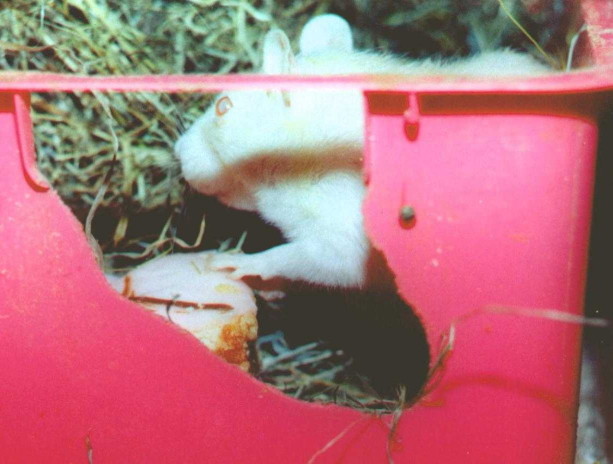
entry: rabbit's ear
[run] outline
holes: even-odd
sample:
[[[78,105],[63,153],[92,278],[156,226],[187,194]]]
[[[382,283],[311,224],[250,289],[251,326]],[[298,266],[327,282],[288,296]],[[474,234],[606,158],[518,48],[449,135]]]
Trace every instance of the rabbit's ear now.
[[[263,57],[263,65],[262,69],[265,74],[289,74],[292,70],[294,61],[294,57],[289,40],[285,33],[279,29],[273,29],[267,33],[264,40]]]
[[[351,29],[347,21],[339,16],[331,14],[317,16],[306,23],[302,31],[300,39],[300,52],[303,54],[317,53],[325,51],[334,50],[348,52],[353,50],[353,39]]]

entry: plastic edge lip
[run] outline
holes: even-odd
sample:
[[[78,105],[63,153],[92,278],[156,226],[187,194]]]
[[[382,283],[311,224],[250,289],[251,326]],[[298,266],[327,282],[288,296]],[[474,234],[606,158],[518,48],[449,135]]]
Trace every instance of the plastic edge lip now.
[[[45,192],[49,190],[50,186],[38,170],[37,166],[35,148],[34,137],[32,131],[32,122],[30,116],[30,99],[28,93],[20,92],[13,95],[16,136],[20,152],[22,168],[28,182],[36,191]]]
[[[90,76],[32,72],[0,72],[0,91],[15,92],[67,92],[90,91],[133,92],[138,91],[179,93],[184,92],[216,92],[223,90],[256,88],[261,89],[279,88],[296,89],[316,86],[327,89],[360,88],[370,91],[410,91],[424,93],[580,93],[613,91],[613,64],[591,69],[547,74],[540,76],[484,78],[460,76],[355,75],[308,76],[247,74],[225,75],[205,74],[181,75]]]

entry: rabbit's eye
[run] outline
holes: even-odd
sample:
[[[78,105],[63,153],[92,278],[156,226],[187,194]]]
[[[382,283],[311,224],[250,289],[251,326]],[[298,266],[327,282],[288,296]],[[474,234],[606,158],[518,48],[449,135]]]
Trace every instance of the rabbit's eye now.
[[[231,99],[227,96],[225,96],[216,101],[215,107],[216,115],[218,116],[222,116],[228,112],[233,106]]]

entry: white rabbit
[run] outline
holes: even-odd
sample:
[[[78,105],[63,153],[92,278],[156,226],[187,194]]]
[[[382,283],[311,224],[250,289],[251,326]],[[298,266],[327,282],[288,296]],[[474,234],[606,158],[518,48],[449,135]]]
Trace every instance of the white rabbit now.
[[[383,262],[373,250],[365,234],[361,209],[365,191],[361,170],[364,125],[361,90],[305,90],[289,91],[235,91],[222,93],[211,106],[178,141],[175,148],[185,179],[199,192],[215,196],[230,207],[258,212],[262,218],[281,229],[288,243],[254,254],[227,254],[219,256],[212,265],[217,269],[232,268],[234,278],[258,276],[265,280],[276,277],[335,287],[370,287],[381,278],[371,279],[371,275],[380,276]],[[335,15],[323,15],[313,19],[305,25],[300,38],[300,54],[294,57],[287,37],[281,30],[272,30],[265,36],[263,54],[263,74],[349,74],[353,73],[444,74],[489,76],[502,75],[531,75],[544,72],[546,68],[527,55],[504,50],[447,63],[431,60],[409,61],[385,54],[354,50],[352,34],[348,22]]]

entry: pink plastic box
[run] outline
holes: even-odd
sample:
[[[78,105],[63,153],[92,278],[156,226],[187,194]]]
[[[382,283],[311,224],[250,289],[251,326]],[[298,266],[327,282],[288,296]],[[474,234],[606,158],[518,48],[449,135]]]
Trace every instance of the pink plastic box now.
[[[0,74],[0,461],[4,463],[130,462],[386,463],[388,452],[397,463],[569,463],[573,459],[581,327],[535,316],[548,309],[581,315],[587,251],[598,115],[613,93],[613,4],[607,0],[587,0],[581,5],[587,27],[579,57],[597,66],[591,70],[543,78],[510,81],[386,78],[378,77],[156,76],[99,78],[15,73]],[[329,87],[360,86],[365,89],[368,134],[364,169],[370,190],[364,208],[370,237],[384,252],[397,277],[401,293],[422,316],[434,360],[451,325],[456,327],[454,348],[430,392],[402,416],[394,436],[390,437],[390,417],[369,416],[344,408],[294,401],[219,360],[195,339],[120,297],[105,282],[78,222],[36,171],[28,101],[30,92],[89,90],[130,91],[212,91],[237,87],[313,86]],[[416,218],[404,223],[399,214],[405,206],[412,206]]]

